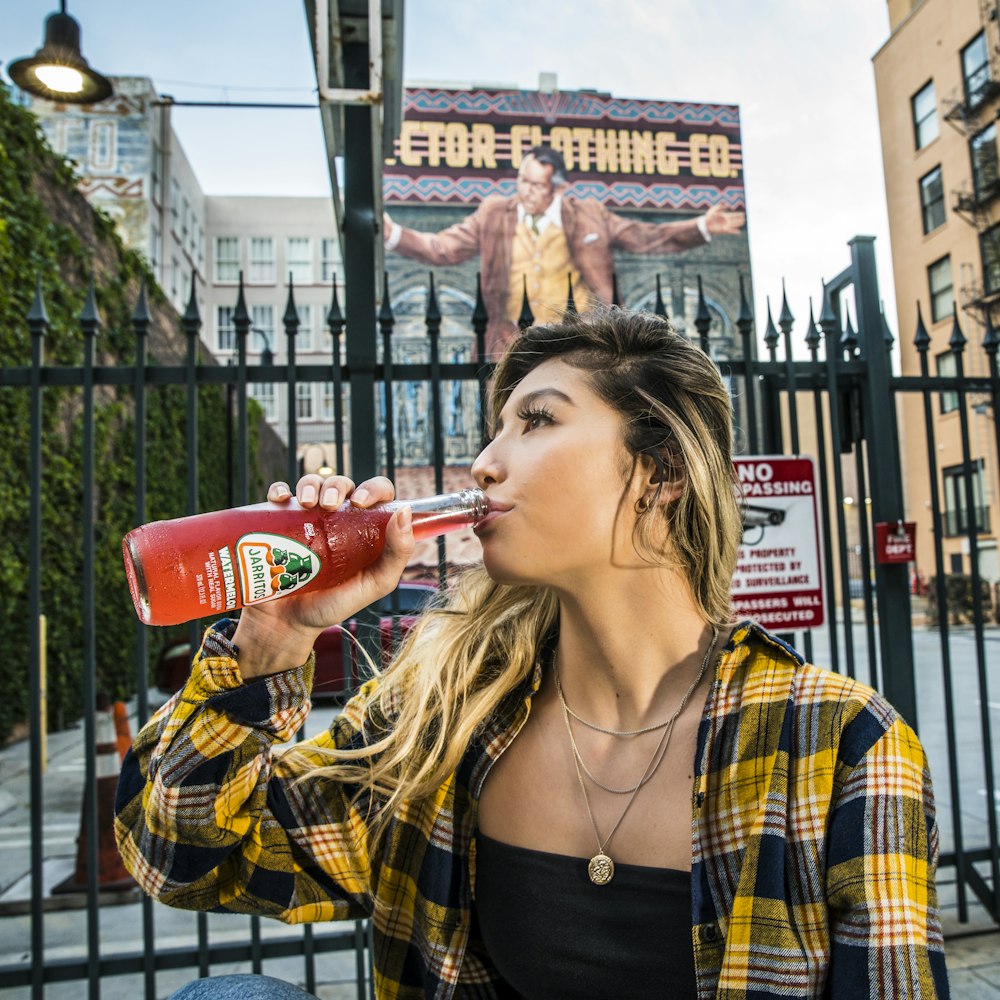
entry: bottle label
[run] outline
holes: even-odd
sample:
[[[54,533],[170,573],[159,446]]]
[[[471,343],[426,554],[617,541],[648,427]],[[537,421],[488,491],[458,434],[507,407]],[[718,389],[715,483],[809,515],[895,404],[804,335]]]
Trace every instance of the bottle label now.
[[[322,564],[319,557],[307,547],[295,539],[269,533],[251,533],[241,537],[236,546],[238,569],[244,605],[260,603],[301,589],[318,575]]]

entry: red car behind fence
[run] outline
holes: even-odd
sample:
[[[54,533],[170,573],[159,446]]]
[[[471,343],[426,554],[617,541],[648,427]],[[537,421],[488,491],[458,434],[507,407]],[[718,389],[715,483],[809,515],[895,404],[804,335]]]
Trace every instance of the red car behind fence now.
[[[357,687],[368,673],[363,656],[357,648],[358,620],[353,618],[345,625],[353,638],[345,643],[343,634],[345,626],[333,626],[325,630],[315,642],[316,662],[312,698],[343,698]],[[437,590],[435,584],[423,582],[404,582],[392,593],[380,599],[372,607],[378,619],[383,667],[387,664],[400,641],[404,637]],[[186,683],[189,675],[192,650],[186,639],[167,643],[155,664],[153,684],[148,694],[151,708],[158,708]]]

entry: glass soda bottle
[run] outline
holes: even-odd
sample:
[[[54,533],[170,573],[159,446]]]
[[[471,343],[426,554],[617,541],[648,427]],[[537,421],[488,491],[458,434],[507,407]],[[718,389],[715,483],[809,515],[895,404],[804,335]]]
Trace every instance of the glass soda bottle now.
[[[412,509],[413,533],[418,540],[476,524],[491,511],[486,493],[472,487],[459,492],[408,501],[399,500],[366,508],[355,507],[348,501],[336,510],[302,509],[294,500],[281,504],[269,502],[150,523],[130,531],[123,540],[123,555],[132,597],[139,619],[148,625],[175,625],[205,616],[221,615],[248,605],[272,601],[285,595],[337,585],[375,561],[384,549],[386,525],[395,510],[406,504]]]

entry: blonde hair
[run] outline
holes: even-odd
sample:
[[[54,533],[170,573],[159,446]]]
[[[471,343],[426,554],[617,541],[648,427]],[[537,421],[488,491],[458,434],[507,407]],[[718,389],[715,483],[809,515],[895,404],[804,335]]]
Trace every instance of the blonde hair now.
[[[494,372],[491,407],[494,418],[522,379],[544,361],[556,358],[586,373],[593,391],[622,415],[623,440],[633,464],[647,459],[656,468],[658,483],[652,501],[637,508],[634,544],[648,559],[675,559],[706,622],[723,628],[730,620],[729,590],[742,530],[732,458],[732,408],[728,392],[713,362],[661,318],[614,308],[524,330],[511,344]],[[447,603],[426,612],[411,631],[395,659],[369,691],[363,707],[363,745],[331,752],[334,763],[309,773],[357,785],[357,800],[369,803],[369,850],[377,851],[391,819],[405,804],[433,795],[456,770],[469,745],[502,704],[532,673],[544,638],[556,625],[559,602],[547,587],[497,584],[480,568],[464,573],[446,595]],[[665,486],[676,495],[666,504],[656,502]],[[661,544],[663,517],[668,525],[668,549]]]

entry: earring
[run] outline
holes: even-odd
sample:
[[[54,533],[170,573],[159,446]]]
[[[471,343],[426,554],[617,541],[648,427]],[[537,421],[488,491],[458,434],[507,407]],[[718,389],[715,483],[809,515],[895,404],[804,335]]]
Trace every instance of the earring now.
[[[641,514],[647,512],[650,508],[652,504],[652,499],[648,495],[644,495],[635,501],[635,509],[636,513]]]

